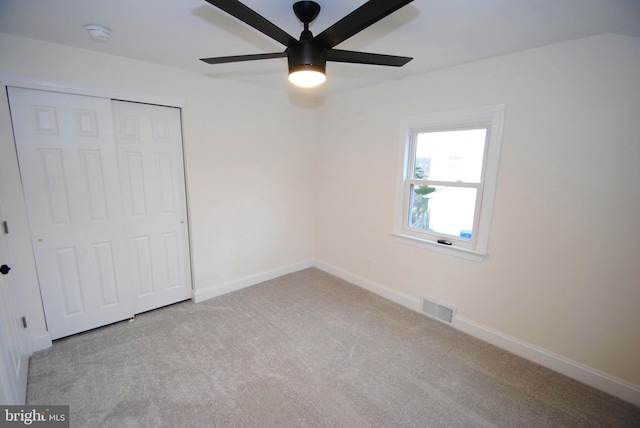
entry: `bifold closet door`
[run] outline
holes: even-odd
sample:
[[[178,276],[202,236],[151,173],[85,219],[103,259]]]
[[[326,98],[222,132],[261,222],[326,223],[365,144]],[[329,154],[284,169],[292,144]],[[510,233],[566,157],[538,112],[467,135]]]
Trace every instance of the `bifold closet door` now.
[[[14,133],[30,227],[32,242],[48,329],[53,340],[131,317],[133,313],[124,219],[121,207],[118,155],[113,136],[111,100],[106,99],[8,87]]]
[[[47,324],[52,340],[129,318],[135,314],[191,298],[191,285],[180,113],[179,109],[84,96],[8,87],[14,132],[36,263]]]

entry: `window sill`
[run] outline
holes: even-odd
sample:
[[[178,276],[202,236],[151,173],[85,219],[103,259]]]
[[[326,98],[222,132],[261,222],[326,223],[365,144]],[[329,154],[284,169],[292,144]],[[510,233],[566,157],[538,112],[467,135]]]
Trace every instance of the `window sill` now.
[[[488,252],[481,252],[460,247],[454,245],[450,246],[438,243],[434,241],[416,237],[397,232],[393,232],[392,235],[395,240],[404,244],[411,245],[416,247],[430,250],[477,262],[483,262],[488,256]]]

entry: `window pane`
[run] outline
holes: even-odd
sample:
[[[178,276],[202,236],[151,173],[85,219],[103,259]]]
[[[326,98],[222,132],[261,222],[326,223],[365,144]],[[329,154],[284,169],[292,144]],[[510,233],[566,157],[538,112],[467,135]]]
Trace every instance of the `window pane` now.
[[[473,188],[465,188],[441,186],[422,186],[412,185],[409,224],[410,228],[428,231],[439,234],[444,234],[468,239],[472,239],[475,206],[477,190]]]
[[[459,181],[477,183],[481,181],[484,151],[487,129],[472,129],[464,130],[419,133],[416,137],[416,151],[414,171],[414,179],[420,179],[427,178],[431,180],[442,181]]]

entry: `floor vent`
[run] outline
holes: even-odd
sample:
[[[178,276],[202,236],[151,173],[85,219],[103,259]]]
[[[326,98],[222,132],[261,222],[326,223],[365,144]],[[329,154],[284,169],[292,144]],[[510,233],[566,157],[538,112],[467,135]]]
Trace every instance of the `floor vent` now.
[[[427,315],[440,321],[444,322],[448,324],[453,324],[455,313],[455,309],[448,307],[427,298],[423,298],[422,311]]]

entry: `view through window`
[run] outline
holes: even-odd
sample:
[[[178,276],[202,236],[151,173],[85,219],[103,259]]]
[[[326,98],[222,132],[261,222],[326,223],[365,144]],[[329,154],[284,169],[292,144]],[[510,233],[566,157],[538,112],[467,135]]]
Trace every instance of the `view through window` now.
[[[476,222],[477,203],[481,200],[478,196],[482,189],[482,174],[487,128],[433,132],[421,132],[415,134],[412,179],[410,183],[410,211],[409,228],[417,229],[472,240]]]

